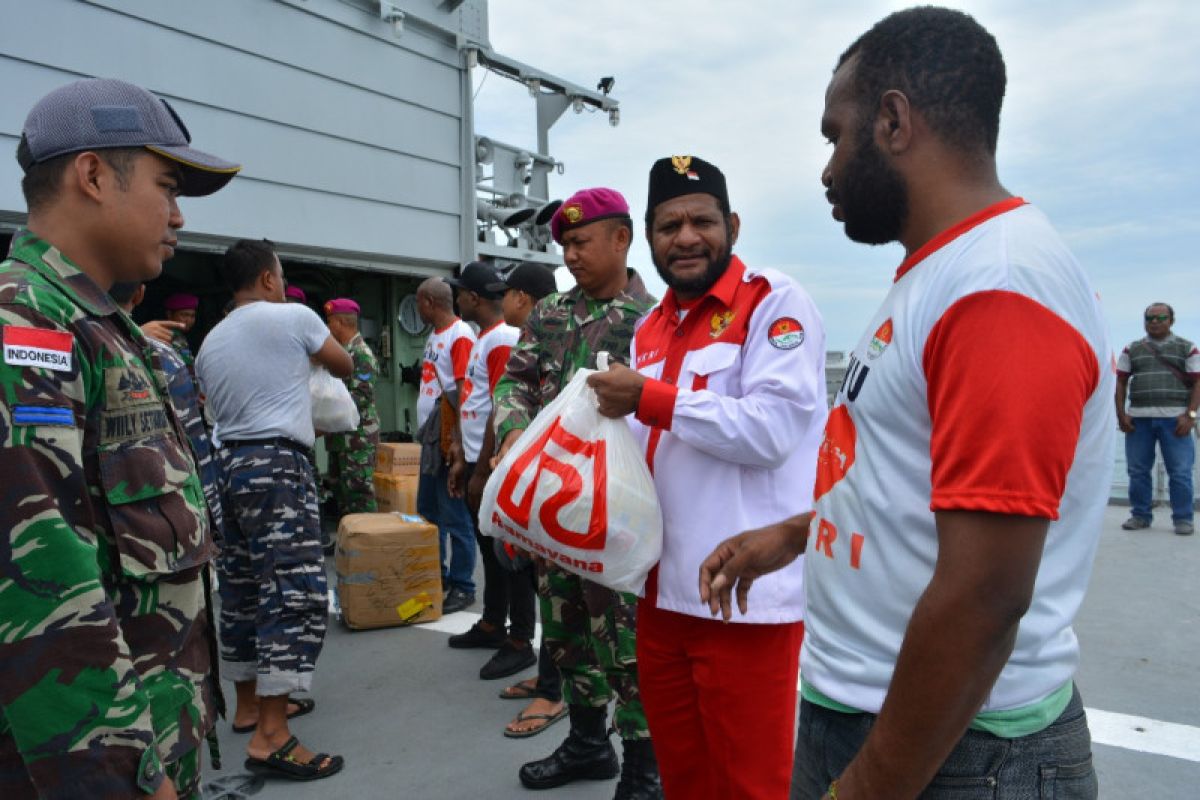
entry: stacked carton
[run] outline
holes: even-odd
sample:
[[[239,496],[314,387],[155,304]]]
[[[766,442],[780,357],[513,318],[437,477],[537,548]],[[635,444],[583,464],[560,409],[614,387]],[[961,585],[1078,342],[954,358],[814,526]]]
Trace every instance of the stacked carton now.
[[[382,443],[377,446],[375,471],[373,478],[378,510],[382,512],[397,512],[405,514],[415,514],[417,491],[419,480],[420,446],[416,444],[406,443]]]
[[[393,513],[349,514],[340,521],[336,559],[337,585],[343,620],[350,628],[361,629],[405,625],[432,621],[441,618],[442,592],[437,528],[417,515]]]

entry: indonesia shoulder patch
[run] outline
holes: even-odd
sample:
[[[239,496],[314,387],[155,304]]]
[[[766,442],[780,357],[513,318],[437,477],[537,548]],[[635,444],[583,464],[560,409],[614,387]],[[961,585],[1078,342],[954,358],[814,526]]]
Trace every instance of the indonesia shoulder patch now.
[[[3,332],[3,344],[4,362],[11,366],[33,366],[55,371],[70,372],[73,364],[72,352],[74,336],[69,332],[11,325],[5,325]]]
[[[773,347],[783,350],[789,350],[797,348],[803,343],[805,336],[804,329],[799,321],[791,317],[780,317],[770,324],[768,331],[768,341]]]

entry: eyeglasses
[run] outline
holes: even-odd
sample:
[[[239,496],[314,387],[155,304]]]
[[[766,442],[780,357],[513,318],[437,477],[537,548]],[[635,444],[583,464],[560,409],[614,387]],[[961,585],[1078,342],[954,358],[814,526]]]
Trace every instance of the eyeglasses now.
[[[1145,317],[1145,321],[1150,322],[1158,321],[1159,322],[1165,322],[1170,320],[1171,316],[1168,314],[1160,314],[1156,315],[1148,314]]]

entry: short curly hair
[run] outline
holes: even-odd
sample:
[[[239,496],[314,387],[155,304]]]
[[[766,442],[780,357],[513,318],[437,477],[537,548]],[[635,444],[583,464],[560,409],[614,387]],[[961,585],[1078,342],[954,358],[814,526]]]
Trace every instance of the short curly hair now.
[[[226,250],[219,267],[220,274],[227,288],[234,293],[252,286],[263,272],[273,267],[277,258],[273,241],[264,238],[258,240],[242,239],[235,242]]]
[[[1000,113],[1006,86],[1006,72],[1003,58],[994,37],[967,13],[925,5],[897,12],[881,20],[852,44],[838,59],[837,69],[857,55],[853,78],[862,112],[873,114],[883,93],[893,89],[902,91],[944,143],[973,154],[983,148],[994,156],[998,138]]]

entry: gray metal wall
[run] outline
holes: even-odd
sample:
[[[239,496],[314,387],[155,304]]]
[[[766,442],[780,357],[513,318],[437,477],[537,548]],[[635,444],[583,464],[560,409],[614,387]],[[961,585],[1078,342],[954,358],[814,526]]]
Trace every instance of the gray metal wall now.
[[[374,269],[409,273],[461,264],[474,222],[472,175],[464,175],[464,153],[471,140],[470,84],[454,39],[460,33],[486,43],[486,0],[392,0],[410,14],[400,36],[379,15],[379,3],[369,0],[0,0],[0,154],[0,217],[11,223],[24,208],[18,188],[20,171],[12,157],[26,111],[43,93],[79,77],[108,76],[136,82],[169,99],[188,125],[197,146],[245,164],[243,174],[213,198],[185,200],[185,245],[216,247],[232,238],[265,236],[281,244],[281,252]]]

